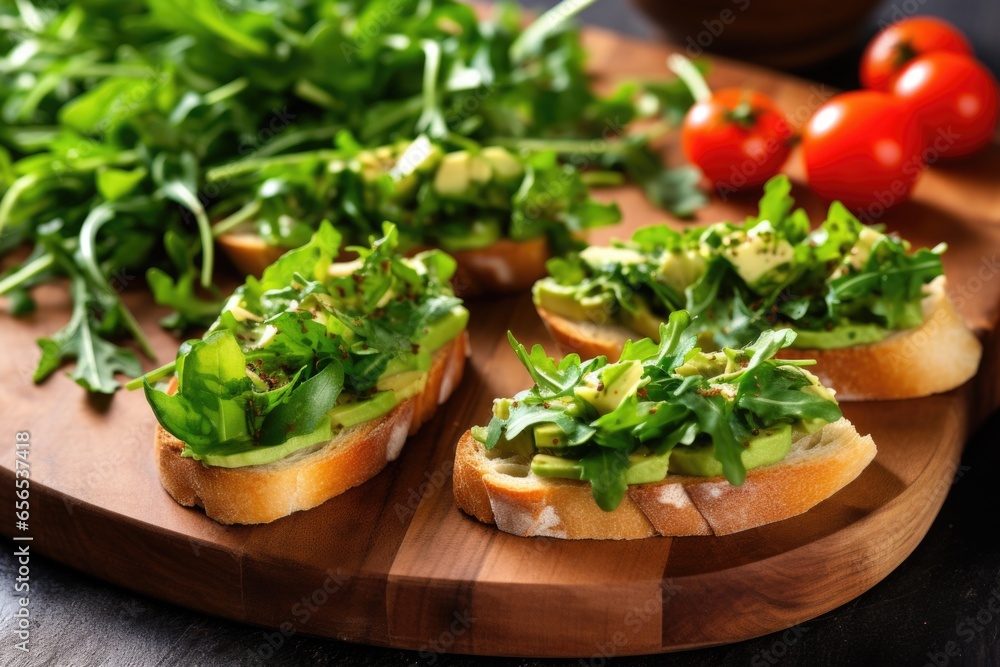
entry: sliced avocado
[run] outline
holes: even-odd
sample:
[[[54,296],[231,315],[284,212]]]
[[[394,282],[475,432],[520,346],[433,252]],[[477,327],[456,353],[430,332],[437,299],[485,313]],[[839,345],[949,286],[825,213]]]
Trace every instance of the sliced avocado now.
[[[466,327],[469,317],[469,311],[462,306],[456,306],[446,315],[428,325],[415,341],[421,350],[433,352],[460,334]]]
[[[580,480],[583,473],[583,468],[579,461],[551,455],[541,454],[537,454],[531,460],[530,469],[537,475],[543,477],[556,477]]]
[[[789,453],[791,446],[791,425],[785,424],[762,431],[760,435],[750,440],[748,446],[743,449],[741,456],[744,465],[747,470],[776,463],[784,458]],[[669,468],[671,473],[707,477],[721,476],[723,472],[722,464],[715,458],[714,444],[704,444],[703,445],[677,446],[672,451]]]
[[[831,330],[815,331],[800,329],[796,329],[797,336],[792,345],[793,348],[806,349],[836,349],[858,345],[869,344],[881,341],[891,332],[874,324],[853,324],[851,325],[842,325]]]
[[[543,309],[570,319],[583,321],[590,320],[596,311],[591,307],[585,306],[575,298],[576,287],[561,285],[550,279],[543,279],[535,284],[533,291],[533,300],[536,306]]]
[[[448,197],[458,197],[467,193],[470,184],[469,163],[470,155],[465,151],[458,151],[444,155],[437,169],[433,183],[434,190],[440,195]]]
[[[695,283],[705,271],[707,264],[705,258],[694,249],[682,252],[666,252],[657,270],[657,274],[663,282],[682,294],[687,288]]]
[[[375,394],[370,399],[343,404],[335,407],[329,413],[332,423],[346,428],[377,418],[387,413],[394,408],[398,401],[393,391],[386,390]]]
[[[395,400],[399,402],[403,401],[423,391],[428,375],[427,371],[413,370],[386,377],[380,378],[375,387],[380,391],[392,391],[395,395]]]
[[[728,362],[728,358],[723,352],[710,352],[708,353],[700,352],[693,355],[682,365],[675,369],[675,373],[684,377],[699,375],[706,378],[712,378],[724,373]]]
[[[843,265],[851,267],[858,270],[863,269],[869,258],[876,243],[882,239],[885,235],[869,227],[866,226],[861,229],[858,239],[843,260]]]
[[[595,267],[604,266],[611,264],[620,264],[624,265],[641,263],[646,261],[646,257],[637,251],[627,248],[623,248],[611,246],[589,246],[580,252],[580,258],[588,264]]]
[[[623,325],[632,330],[637,332],[643,336],[651,338],[655,341],[659,341],[659,330],[664,318],[655,314],[647,307],[643,303],[639,303],[639,306],[636,312],[630,312],[623,309],[618,313]]]
[[[671,452],[667,451],[663,454],[634,454],[629,456],[629,467],[626,472],[625,478],[627,484],[641,484],[662,481],[667,475]]]
[[[322,419],[319,426],[311,433],[296,436],[279,445],[271,446],[259,446],[248,443],[241,444],[238,449],[227,450],[223,448],[216,452],[200,457],[191,457],[201,461],[206,465],[216,467],[233,468],[257,465],[262,465],[279,460],[299,450],[332,439],[331,421],[327,419]]]
[[[623,325],[645,336],[658,339],[660,325],[664,318],[655,314],[643,303],[639,301],[637,310],[633,313],[617,307],[608,297],[601,296],[589,297],[581,301],[576,299],[576,286],[561,285],[550,279],[543,279],[535,284],[533,291],[533,301],[537,307],[573,320],[603,323],[614,318],[609,317],[609,313],[617,313]]]
[[[566,446],[566,433],[561,430],[556,424],[550,423],[542,423],[535,426],[533,430],[535,446],[540,449],[548,449]]]
[[[456,224],[454,229],[445,229],[437,236],[440,247],[449,252],[457,252],[478,249],[487,247],[498,241],[502,236],[502,229],[499,220],[488,218],[481,218],[473,221],[471,226],[463,223]]]
[[[494,173],[498,180],[508,182],[520,179],[524,173],[524,168],[521,162],[507,150],[501,147],[493,146],[484,148],[479,155],[486,160],[492,167]]]
[[[509,440],[502,436],[497,444],[490,453],[495,456],[507,456],[518,455],[529,459],[535,452],[535,446],[532,434],[526,430],[521,432],[515,437]]]
[[[415,167],[416,172],[422,174],[429,174],[437,168],[444,154],[441,148],[438,145],[427,142],[426,156]]]
[[[828,424],[828,422],[822,419],[804,419],[792,426],[795,430],[807,434],[811,434],[819,430]]]
[[[809,379],[810,385],[801,390],[805,392],[836,403],[835,390],[822,384],[818,377],[806,369],[798,366],[798,371]]]
[[[494,399],[493,408],[493,414],[500,419],[505,420],[510,418],[510,409],[514,400],[507,398]]]
[[[474,155],[469,157],[467,164],[469,179],[474,182],[482,184],[490,181],[493,176],[493,170],[491,164],[485,159],[479,156]]]
[[[594,373],[588,374],[585,378],[586,386],[575,387],[574,391],[577,396],[593,406],[601,414],[607,414],[614,411],[626,398],[636,393],[642,382],[643,369],[642,364],[637,359],[608,365]]]
[[[761,283],[765,276],[776,279],[775,270],[786,265],[794,259],[795,250],[787,241],[778,238],[774,229],[770,222],[765,220],[760,222],[746,233],[745,240],[726,246],[722,253],[740,276],[751,288]]]
[[[416,353],[408,352],[401,352],[396,354],[389,362],[380,377],[383,378],[402,373],[415,370],[426,371],[430,368],[432,357],[432,351],[421,347]]]

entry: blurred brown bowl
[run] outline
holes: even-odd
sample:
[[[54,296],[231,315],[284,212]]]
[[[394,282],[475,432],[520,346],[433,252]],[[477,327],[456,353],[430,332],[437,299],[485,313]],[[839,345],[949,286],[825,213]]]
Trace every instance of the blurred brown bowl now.
[[[800,70],[828,59],[846,50],[854,43],[867,16],[879,4],[878,0],[840,0],[822,3],[805,0],[633,0],[634,4],[644,11],[663,29],[670,40],[681,46],[689,57],[698,57],[704,52],[711,52],[779,69]]]

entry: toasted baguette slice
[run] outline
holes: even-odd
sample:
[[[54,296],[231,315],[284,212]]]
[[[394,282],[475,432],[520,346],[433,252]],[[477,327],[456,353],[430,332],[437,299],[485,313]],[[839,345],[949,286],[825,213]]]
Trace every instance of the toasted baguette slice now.
[[[916,328],[895,333],[876,343],[829,350],[786,348],[778,353],[778,358],[817,359],[817,366],[811,369],[824,384],[836,390],[838,400],[872,400],[914,398],[947,391],[963,384],[976,374],[982,355],[982,345],[970,330],[947,296],[945,277],[940,275],[927,286],[927,294],[922,302],[924,322]],[[604,355],[611,359],[618,359],[625,341],[643,336],[622,326],[573,320],[539,308],[538,313],[553,337],[566,352],[578,352],[584,359]]]
[[[499,294],[526,291],[538,280],[546,276],[545,263],[550,257],[548,242],[544,236],[536,239],[520,242],[503,239],[483,249],[454,252],[450,253],[458,263],[456,274],[452,282],[457,296],[468,297],[483,294]],[[267,245],[259,236],[240,232],[233,232],[218,236],[217,242],[240,272],[259,277],[265,268],[276,261],[288,249]],[[426,248],[419,248],[407,253],[412,255]]]
[[[155,438],[157,464],[162,485],[179,504],[186,506],[202,506],[209,517],[223,524],[251,524],[266,523],[298,511],[312,508],[339,494],[372,478],[399,455],[406,438],[432,417],[437,407],[447,399],[461,380],[468,351],[468,335],[464,332],[436,351],[422,392],[400,403],[385,416],[345,429],[329,442],[302,450],[273,463],[236,468],[211,467],[180,455],[185,444],[158,425]]]
[[[468,431],[458,442],[454,472],[454,492],[459,508],[486,523],[495,523],[500,530],[522,536],[544,536],[568,539],[634,539],[655,536],[727,535],[802,514],[853,481],[876,455],[876,447],[870,436],[860,436],[850,422],[843,418],[809,435],[800,435],[794,440],[790,454],[778,463],[749,471],[742,487],[733,487],[722,476],[709,478],[671,475],[661,482],[631,486],[618,508],[609,513],[600,509],[593,498],[589,483],[565,479],[539,477],[532,473],[524,456],[494,457]]]

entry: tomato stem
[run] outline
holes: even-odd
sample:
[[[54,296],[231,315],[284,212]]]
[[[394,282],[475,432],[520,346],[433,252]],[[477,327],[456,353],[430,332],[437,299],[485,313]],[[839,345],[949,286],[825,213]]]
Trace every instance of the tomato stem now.
[[[706,102],[710,100],[712,95],[711,90],[701,73],[690,60],[678,54],[673,54],[667,57],[667,67],[677,75],[690,91],[696,103]]]
[[[908,42],[901,42],[896,45],[894,52],[894,59],[896,67],[901,68],[921,54]]]
[[[748,129],[753,127],[756,122],[756,111],[753,107],[748,99],[744,99],[734,108],[726,112],[726,118],[731,122],[743,128]]]

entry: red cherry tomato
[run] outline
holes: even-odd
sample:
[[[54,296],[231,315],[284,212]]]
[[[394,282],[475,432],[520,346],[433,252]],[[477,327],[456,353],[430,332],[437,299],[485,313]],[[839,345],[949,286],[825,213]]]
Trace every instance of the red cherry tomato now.
[[[860,74],[862,85],[866,88],[888,91],[901,70],[912,60],[920,55],[940,51],[972,55],[972,48],[962,33],[950,23],[930,16],[916,16],[891,25],[878,34],[869,44],[862,58]]]
[[[869,221],[886,209],[906,199],[923,167],[920,124],[903,103],[889,94],[872,91],[856,91],[838,95],[819,108],[806,125],[802,137],[802,148],[809,184],[819,194],[829,199],[839,199]]]
[[[994,136],[1000,105],[997,82],[989,71],[977,61],[965,56],[942,52],[925,55],[911,62],[894,82],[892,93],[913,109],[923,125],[926,154],[947,157],[959,157],[975,152],[989,143]]]
[[[715,186],[732,190],[758,187],[778,172],[790,152],[789,141],[792,131],[785,118],[769,97],[759,92],[739,89],[723,89],[713,93],[710,99],[693,105],[686,114],[682,129],[682,147],[689,161],[698,166],[704,174]]]

